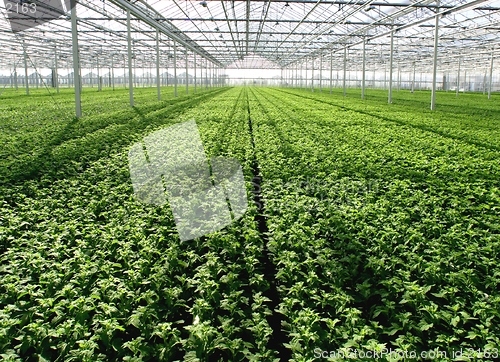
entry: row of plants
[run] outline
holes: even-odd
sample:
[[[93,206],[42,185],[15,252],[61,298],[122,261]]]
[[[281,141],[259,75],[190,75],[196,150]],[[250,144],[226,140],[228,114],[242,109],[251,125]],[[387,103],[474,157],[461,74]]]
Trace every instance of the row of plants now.
[[[29,96],[14,91],[8,90],[0,94],[0,142],[5,145],[0,152],[0,159],[16,157],[25,153],[35,152],[47,144],[58,144],[74,134],[75,128],[80,129],[80,133],[84,134],[92,130],[103,128],[112,123],[114,118],[123,118],[123,114],[130,113],[128,89],[118,88],[114,91],[110,89],[106,89],[101,92],[89,89],[84,89],[82,95],[82,103],[83,117],[79,121],[75,121],[74,90],[62,88],[59,94],[52,90],[32,90]],[[137,88],[133,91],[136,108],[142,112],[148,112],[151,108],[160,109],[166,104],[157,102],[156,88]],[[162,87],[162,101],[171,101],[175,99],[172,87]],[[185,93],[179,91],[179,98],[185,98]],[[102,118],[103,113],[110,116],[106,119]]]
[[[191,336],[188,338],[192,343],[184,346],[187,355],[192,355],[204,361],[221,360],[221,361],[266,360],[273,361],[276,357],[276,351],[270,348],[272,330],[267,319],[271,313],[266,292],[269,288],[269,280],[266,280],[262,254],[264,247],[255,219],[258,210],[253,202],[252,167],[253,153],[247,119],[246,90],[241,88],[225,93],[224,98],[219,98],[216,103],[206,103],[196,109],[196,114],[184,114],[178,121],[196,120],[208,160],[215,156],[237,159],[242,167],[247,187],[248,209],[242,218],[222,230],[203,237],[191,246],[192,250],[200,259],[193,278],[200,278],[192,302],[195,306],[190,310],[193,318],[203,322],[204,326],[197,332],[201,335],[206,335],[205,345]]]
[[[120,110],[79,119],[63,120],[49,122],[41,116],[40,126],[30,129],[18,130],[15,136],[8,139],[5,145],[4,157],[0,158],[0,182],[4,184],[20,182],[26,179],[38,178],[42,175],[47,178],[62,177],[68,173],[80,172],[85,163],[104,156],[112,150],[128,145],[131,139],[137,132],[151,129],[168,118],[172,119],[186,110],[197,106],[200,102],[209,100],[224,90],[219,88],[208,92],[202,92],[190,97],[171,98],[160,102],[156,101],[151,101],[133,108],[129,107]],[[104,103],[108,102],[107,96],[103,94]]]
[[[348,89],[346,96],[344,98],[342,89],[333,89],[331,97],[328,89],[323,89],[321,93],[317,88],[313,91],[301,91],[294,89],[286,89],[287,92],[300,94],[306,98],[325,101],[329,104],[334,104],[347,110],[352,110],[397,124],[418,129],[427,132],[433,132],[442,136],[456,139],[463,142],[497,150],[500,142],[500,132],[497,125],[500,120],[500,107],[496,101],[499,95],[493,94],[490,100],[484,95],[477,93],[460,94],[457,98],[454,92],[437,92],[436,111],[431,111],[429,106],[430,102],[430,91],[417,91],[413,93],[406,91],[393,91],[393,105],[387,106],[387,91],[368,89],[365,93],[365,100],[360,100],[360,89]]]
[[[57,123],[63,123],[73,120],[75,111],[74,97],[74,90],[61,88],[60,94],[51,89],[31,90],[30,95],[25,95],[22,90],[16,91],[7,90],[0,94],[1,101],[0,106],[0,125],[2,129],[2,136],[9,136],[8,139],[20,132],[36,130],[47,127],[47,133]],[[101,92],[84,88],[82,94],[82,104],[83,116],[87,117],[120,110],[129,104],[128,90],[124,89],[106,89]],[[149,88],[143,89],[134,89],[134,97],[136,105],[140,106],[156,100],[156,90]],[[169,88],[162,88],[163,99],[173,98],[173,91]]]
[[[498,150],[417,127],[412,123],[422,112],[419,107],[407,107],[405,114],[387,111],[397,122],[383,115],[388,105],[365,105],[358,101],[356,106],[345,106],[348,100],[296,90],[254,89],[249,101],[254,130],[269,229],[269,237],[282,297],[281,311],[287,318],[287,330],[291,338],[288,347],[293,351],[295,360],[311,360],[315,349],[326,351],[354,348],[369,350],[422,351],[436,349],[449,351],[469,348],[494,349],[500,345],[498,324],[500,301],[497,264],[500,248],[498,212],[500,208],[500,171]],[[435,116],[425,114],[426,127],[439,127],[438,122],[447,115],[439,111]],[[483,142],[495,143],[495,133]]]

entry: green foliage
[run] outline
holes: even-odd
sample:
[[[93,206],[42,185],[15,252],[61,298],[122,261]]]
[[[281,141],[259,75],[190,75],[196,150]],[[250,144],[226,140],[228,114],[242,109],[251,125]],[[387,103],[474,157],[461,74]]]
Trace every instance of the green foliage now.
[[[296,360],[312,359],[314,347],[329,351],[350,348],[369,350],[382,345],[393,350],[425,351],[437,348],[444,351],[500,345],[499,312],[500,198],[499,130],[500,113],[495,105],[485,100],[457,110],[442,106],[442,111],[431,112],[414,105],[420,96],[407,95],[401,106],[381,104],[380,99],[365,101],[302,91],[255,88],[251,91],[250,107],[255,133],[258,161],[262,171],[264,196],[270,232],[270,244],[278,270],[283,298],[282,313],[287,316],[287,330],[291,338],[289,345]],[[476,110],[481,107],[486,110],[478,118]]]
[[[283,327],[295,361],[311,361],[316,347],[327,351],[348,349],[414,351],[491,348],[500,346],[500,220],[499,107],[470,94],[457,101],[451,95],[439,94],[441,102],[436,112],[427,111],[427,94],[398,92],[392,105],[383,104],[383,92],[368,91],[366,101],[309,91],[250,88],[226,88],[155,102],[153,90],[138,90],[138,108],[126,108],[126,92],[88,94],[87,115],[77,122],[71,118],[70,93],[55,96],[57,108],[49,97],[8,95],[0,106],[3,148],[0,153],[0,355],[3,360],[98,361],[116,360],[137,361],[276,361],[279,356],[267,347],[274,336],[269,320],[275,312],[284,317]],[[242,163],[249,200],[253,200],[253,162],[256,157],[269,232],[267,248],[275,265],[279,304],[275,310],[266,294],[273,280],[266,280],[262,258],[266,244],[255,220],[258,210],[251,201],[244,217],[220,231],[186,243],[179,242],[169,205],[160,207],[140,204],[133,196],[126,156],[130,145],[158,128],[193,119],[197,121],[207,156],[235,157]],[[254,134],[248,130],[250,117]]]

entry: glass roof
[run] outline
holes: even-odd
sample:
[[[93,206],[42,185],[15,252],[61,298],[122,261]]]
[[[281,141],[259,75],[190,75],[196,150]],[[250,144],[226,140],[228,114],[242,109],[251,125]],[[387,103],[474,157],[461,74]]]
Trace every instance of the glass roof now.
[[[458,64],[459,58],[463,60],[463,67],[488,67],[490,58],[497,55],[500,25],[500,1],[477,1],[444,0],[439,3],[430,0],[348,1],[342,0],[320,1],[303,0],[299,1],[238,1],[94,0],[80,0],[76,6],[81,67],[89,68],[97,62],[103,67],[124,66],[127,60],[127,8],[132,11],[131,26],[135,67],[153,68],[156,61],[156,34],[158,28],[161,67],[172,67],[174,38],[177,45],[177,57],[179,64],[184,64],[187,58],[191,68],[196,57],[197,66],[206,66],[206,59],[220,67],[231,68],[294,68],[305,64],[316,67],[330,63],[337,68],[342,67],[344,50],[347,46],[349,69],[361,67],[363,43],[365,42],[367,67],[382,68],[389,62],[391,30],[394,32],[394,64],[399,67],[428,69],[432,62],[436,13],[439,14],[439,64],[440,68]],[[20,3],[21,0],[0,0],[0,69],[11,69],[24,66],[24,50],[29,58],[29,67],[53,68],[56,55],[61,69],[72,65],[71,14],[66,6],[50,10],[57,13],[59,18],[38,24],[32,28],[14,33],[11,25],[19,20],[7,19],[8,3]],[[29,0],[43,10],[48,0]]]

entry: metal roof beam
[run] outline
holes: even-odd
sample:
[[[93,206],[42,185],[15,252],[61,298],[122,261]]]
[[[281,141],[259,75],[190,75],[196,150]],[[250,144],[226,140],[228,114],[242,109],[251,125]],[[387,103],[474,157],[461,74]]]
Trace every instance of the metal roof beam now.
[[[471,8],[475,8],[482,3],[490,1],[488,0],[476,0],[469,3],[461,4],[450,9],[446,9],[442,11],[437,14],[433,14],[427,17],[419,19],[413,22],[407,24],[401,25],[395,25],[393,29],[368,37],[367,41],[371,41],[376,39],[390,35],[392,31],[397,32],[405,29],[414,27],[418,26],[423,27],[434,27],[434,25],[426,24],[422,24],[431,21],[435,19],[436,15],[441,16],[464,10]],[[333,51],[341,51],[344,47],[348,47],[348,48],[362,44],[363,40],[356,42],[357,43],[346,44],[342,41],[346,39],[341,39],[339,43],[339,41],[332,42],[333,45],[344,44],[339,48],[335,49],[331,48],[333,47],[327,48]],[[290,61],[289,64],[299,60],[300,58]],[[356,32],[358,32],[362,29],[357,29]],[[454,27],[459,27],[461,26],[454,25]],[[323,48],[316,50],[319,51],[325,48]],[[313,52],[310,56],[314,56]]]
[[[405,7],[424,8],[433,9],[437,8],[442,9],[452,9],[456,6],[450,5],[444,5],[438,6],[435,4],[415,4],[400,2],[402,3],[395,3],[376,1],[371,2],[369,1],[356,1],[334,0],[324,0],[319,3],[322,5],[340,5],[361,6],[365,6],[369,5],[383,7]],[[273,0],[272,3],[286,3],[309,4],[314,5],[318,1],[314,0]],[[500,10],[499,7],[484,6],[486,7],[478,7],[473,10],[490,11],[496,11]],[[269,0],[253,0],[253,2],[266,2]],[[248,1],[246,0],[231,0],[235,2],[242,1]],[[219,1],[221,0],[209,0],[206,2]]]
[[[156,19],[151,17],[147,11],[136,6],[137,1],[133,4],[125,0],[110,0],[110,2],[125,10],[129,10],[135,17],[154,28],[157,29],[164,34],[184,47],[209,60],[215,64],[221,67],[224,65],[209,53],[196,46],[193,40],[182,36],[183,32],[176,28],[170,24],[170,28]]]

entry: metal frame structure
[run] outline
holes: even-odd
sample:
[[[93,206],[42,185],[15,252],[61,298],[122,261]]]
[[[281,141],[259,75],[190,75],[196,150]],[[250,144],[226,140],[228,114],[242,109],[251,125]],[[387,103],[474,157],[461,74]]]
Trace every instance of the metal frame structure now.
[[[0,70],[9,70],[11,79],[29,79],[28,69],[51,69],[56,88],[63,79],[58,73],[63,69],[73,69],[72,85],[81,90],[80,78],[73,75],[89,69],[91,74],[97,65],[97,82],[99,90],[102,82],[100,70],[109,69],[109,86],[115,85],[114,69],[128,68],[128,76],[124,74],[123,83],[128,79],[131,106],[136,69],[156,69],[156,75],[148,74],[148,84],[157,86],[159,100],[162,69],[173,69],[176,95],[179,82],[190,83],[189,71],[194,72],[195,87],[218,85],[224,73],[221,69],[283,69],[281,84],[314,90],[327,84],[332,88],[339,85],[332,77],[342,75],[343,95],[351,82],[352,71],[357,72],[355,85],[361,88],[361,97],[365,99],[365,90],[370,81],[366,73],[373,71],[372,83],[384,83],[388,89],[388,102],[392,103],[392,95],[395,79],[399,87],[403,76],[413,92],[421,82],[422,73],[431,74],[431,109],[435,109],[435,94],[438,89],[450,87],[450,71],[456,75],[454,90],[465,89],[465,76],[486,75],[481,88],[491,96],[494,73],[494,60],[500,53],[500,1],[476,0],[325,0],[274,0],[193,1],[139,0],[71,0],[73,9],[57,10],[59,18],[17,33],[13,32],[7,19],[5,6],[0,6]],[[185,81],[177,78],[178,67],[185,68]],[[376,79],[375,75],[387,71],[389,81]],[[439,74],[445,72],[447,84],[440,85]],[[47,1],[29,0],[42,8]],[[18,70],[25,67],[24,77],[19,77]],[[26,92],[29,93],[29,81],[25,81]],[[149,77],[156,78],[156,82],[149,82]]]

